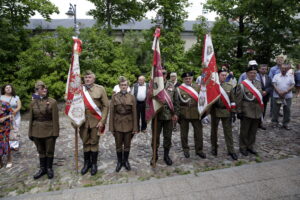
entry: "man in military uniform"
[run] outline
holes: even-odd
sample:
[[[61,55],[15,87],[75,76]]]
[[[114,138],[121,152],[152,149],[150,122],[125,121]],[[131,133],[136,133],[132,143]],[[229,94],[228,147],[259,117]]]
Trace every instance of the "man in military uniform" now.
[[[55,147],[56,138],[59,136],[59,117],[57,103],[55,99],[48,97],[48,91],[45,85],[42,81],[38,81],[35,86],[38,96],[38,98],[32,100],[30,105],[29,128],[29,137],[34,143],[36,145],[39,156],[40,162],[40,167],[39,171],[35,174],[33,178],[37,179],[47,174],[48,178],[52,179],[54,175],[53,169],[52,169]]]
[[[80,127],[80,136],[82,140],[83,144],[84,156],[84,166],[81,171],[82,175],[86,174],[90,167],[91,169],[91,175],[95,175],[97,172],[97,161],[99,145],[100,133],[104,129],[107,118],[109,108],[109,104],[107,95],[104,87],[99,85],[95,84],[95,74],[89,70],[84,73],[84,86],[87,90],[92,99],[96,105],[102,112],[102,117],[100,121],[96,118],[85,104],[85,121]]]
[[[262,90],[260,81],[256,80],[257,70],[258,72],[258,67],[256,61],[250,62],[248,67],[246,71],[247,78],[239,84],[236,88],[236,98],[237,114],[237,118],[241,120],[239,145],[241,154],[248,157],[248,152],[252,154],[257,155],[257,153],[254,148],[255,141],[256,137],[256,133],[262,116],[263,110]]]
[[[126,79],[122,79],[119,84],[121,91],[113,95],[110,106],[109,130],[114,134],[115,140],[117,156],[118,160],[116,168],[116,172],[119,172],[123,165],[127,170],[131,170],[130,163],[129,165],[128,159],[130,151],[131,141],[134,133],[135,135],[138,131],[137,115],[136,106],[136,102],[135,97],[131,94],[127,92],[128,86],[128,82]]]
[[[172,161],[170,157],[169,158],[169,153],[172,143],[172,139],[173,121],[177,121],[177,116],[179,111],[175,99],[175,89],[174,84],[170,81],[167,80],[167,72],[164,68],[162,71],[164,80],[164,86],[173,103],[174,109],[174,111],[171,111],[167,103],[164,104],[162,110],[156,115],[158,115],[157,126],[157,131],[156,138],[152,137],[152,150],[153,148],[154,139],[156,139],[156,162],[158,158],[158,156],[157,151],[159,147],[160,143],[160,135],[163,129],[163,138],[164,156],[164,160],[167,165],[172,165]],[[152,129],[154,129],[154,124],[152,121]],[[150,164],[152,165],[153,163],[153,157]]]
[[[196,84],[193,84],[193,77],[194,73],[192,72],[182,73],[183,82],[185,82],[178,87],[177,86],[176,92],[178,104],[180,109],[179,114],[180,131],[182,147],[184,152],[184,156],[189,159],[190,155],[189,152],[188,139],[189,123],[191,123],[194,129],[194,135],[195,151],[198,156],[202,158],[206,158],[206,156],[203,152],[203,137],[202,124],[199,118],[198,107],[197,109],[198,101],[198,95],[201,87]]]
[[[233,87],[230,83],[226,82],[225,82],[227,75],[227,71],[226,69],[222,69],[218,71],[219,76],[220,84],[224,91],[226,92],[227,96],[226,96],[229,101],[225,105],[221,98],[218,99],[211,109],[211,136],[212,154],[216,156],[217,156],[218,143],[218,125],[220,120],[222,121],[223,129],[228,153],[232,158],[233,160],[237,160],[238,158],[234,150],[232,132],[232,121],[235,121],[235,113],[234,104],[235,106],[234,99]]]

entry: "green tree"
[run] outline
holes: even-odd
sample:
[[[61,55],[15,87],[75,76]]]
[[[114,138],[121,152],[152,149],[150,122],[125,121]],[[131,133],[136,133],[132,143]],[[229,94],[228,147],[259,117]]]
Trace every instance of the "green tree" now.
[[[96,8],[89,11],[88,14],[93,16],[97,21],[100,25],[105,25],[108,30],[109,34],[111,34],[111,29],[112,25],[118,26],[119,25],[130,22],[132,20],[140,20],[144,15],[146,11],[146,7],[144,3],[136,0],[88,0],[93,3],[95,3],[94,4]]]
[[[41,15],[47,19],[50,19],[50,15],[55,12],[58,13],[58,8],[53,5],[49,0],[38,0],[34,1],[22,0],[0,0],[0,60],[1,66],[0,77],[2,82],[12,82],[16,77],[14,73],[20,69],[16,64],[17,58],[20,53],[28,48],[29,44],[28,39],[28,32],[24,30],[24,26],[29,22],[29,18],[35,14],[35,12],[39,12]]]
[[[293,45],[299,36],[299,29],[300,24],[299,19],[295,18],[295,15],[300,12],[300,3],[296,0],[242,0],[230,0],[226,1],[216,0],[208,0],[205,6],[209,9],[216,12],[223,18],[227,20],[232,24],[235,31],[232,36],[237,42],[235,43],[236,51],[236,61],[239,66],[242,66],[242,63],[246,64],[246,60],[251,56],[251,59],[257,59],[258,62],[263,63],[270,63],[272,58],[279,53],[283,53]],[[247,54],[247,52],[255,52],[251,55]]]

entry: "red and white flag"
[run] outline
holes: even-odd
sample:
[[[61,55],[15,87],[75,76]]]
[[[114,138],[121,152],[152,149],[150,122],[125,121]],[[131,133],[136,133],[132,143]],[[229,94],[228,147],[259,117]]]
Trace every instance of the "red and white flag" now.
[[[81,47],[82,43],[80,39],[73,37],[74,45],[73,43],[73,48],[71,66],[70,65],[68,76],[66,88],[66,101],[65,114],[71,119],[73,123],[79,126],[85,121],[85,110],[84,101],[82,93],[82,89],[80,72],[79,59],[79,55],[81,52]]]
[[[206,34],[204,40],[204,45],[202,53],[202,61],[203,67],[201,85],[201,89],[199,94],[198,109],[200,116],[201,117],[220,96],[221,92],[220,91],[220,87],[216,63],[216,60],[213,47],[211,36],[208,34]]]
[[[160,33],[160,29],[158,28],[157,27],[154,35],[154,39],[152,48],[154,52],[153,60],[153,64],[150,83],[149,82],[149,87],[146,102],[146,120],[149,122],[155,115],[163,105],[163,104],[167,103],[170,109],[173,111],[174,109],[172,101],[170,97],[164,88],[164,83],[162,70],[161,61],[161,56],[159,42]]]

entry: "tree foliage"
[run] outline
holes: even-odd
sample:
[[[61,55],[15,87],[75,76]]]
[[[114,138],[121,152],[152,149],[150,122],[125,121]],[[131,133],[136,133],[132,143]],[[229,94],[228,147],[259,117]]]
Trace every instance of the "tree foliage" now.
[[[105,25],[109,32],[111,32],[111,26],[113,25],[117,26],[126,23],[130,22],[132,20],[140,20],[144,15],[146,11],[146,7],[144,3],[140,1],[134,0],[88,0],[93,3],[95,3],[94,4],[96,8],[89,11],[88,14],[92,15],[97,20],[100,25]]]
[[[251,56],[252,59],[256,59],[260,63],[270,63],[272,58],[281,53],[286,53],[299,39],[299,33],[300,23],[299,18],[294,17],[300,12],[300,5],[298,0],[242,0],[230,0],[226,1],[216,0],[208,0],[205,6],[209,9],[218,13],[221,17],[229,21],[233,26],[233,30],[231,37],[236,39],[235,47],[236,51],[236,61],[239,66],[242,66],[242,63],[246,64],[246,61],[249,56],[248,52],[254,52]]]

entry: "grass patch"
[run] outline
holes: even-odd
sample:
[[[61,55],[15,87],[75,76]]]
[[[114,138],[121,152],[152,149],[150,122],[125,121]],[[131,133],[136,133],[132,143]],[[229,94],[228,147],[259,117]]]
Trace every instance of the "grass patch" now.
[[[176,168],[175,167],[174,172],[180,175],[186,175],[191,173],[191,171],[189,170],[185,171],[180,168]]]
[[[150,176],[147,176],[143,177],[138,177],[138,180],[141,181],[145,181],[150,179],[152,177]]]
[[[246,161],[240,160],[236,162],[235,165],[236,166],[240,166],[247,163]]]
[[[84,184],[83,187],[90,187],[94,186],[94,185],[90,183],[88,184]]]
[[[258,155],[255,159],[255,160],[257,163],[261,163],[262,161],[262,160]]]

